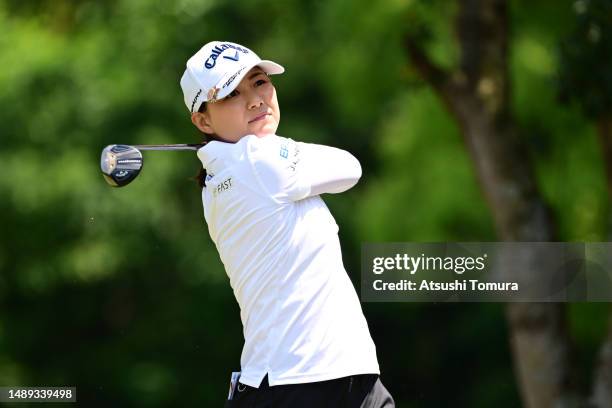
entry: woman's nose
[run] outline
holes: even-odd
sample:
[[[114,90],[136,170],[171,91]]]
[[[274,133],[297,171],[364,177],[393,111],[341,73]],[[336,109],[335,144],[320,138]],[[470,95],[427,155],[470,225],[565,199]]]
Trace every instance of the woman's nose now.
[[[252,109],[260,107],[263,103],[263,98],[256,92],[251,92],[251,93],[248,100],[248,109]]]

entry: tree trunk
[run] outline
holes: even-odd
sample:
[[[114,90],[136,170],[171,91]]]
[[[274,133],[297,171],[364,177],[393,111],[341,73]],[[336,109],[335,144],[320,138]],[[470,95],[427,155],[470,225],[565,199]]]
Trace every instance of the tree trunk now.
[[[596,407],[603,408],[612,407],[612,317],[609,323],[607,336],[600,349],[597,362],[593,388],[592,402]],[[605,116],[599,119],[597,126],[598,134],[602,150],[605,168],[608,194],[611,202],[612,200],[612,117]],[[608,231],[612,231],[612,224],[609,220]]]
[[[406,38],[405,45],[412,62],[424,80],[431,85],[460,126],[466,147],[473,161],[481,189],[491,209],[498,237],[505,241],[554,241],[556,234],[551,214],[539,191],[526,147],[519,135],[509,108],[508,41],[508,8],[505,0],[458,0],[460,7],[456,27],[461,49],[461,61],[459,69],[451,73],[445,72],[432,63],[420,46],[410,38]],[[535,408],[582,406],[582,401],[571,379],[571,345],[566,326],[565,305],[561,303],[509,303],[505,308],[511,334],[510,343],[521,396],[526,407]],[[527,259],[537,259],[528,255]]]
[[[593,389],[592,402],[596,408],[607,408],[612,407],[612,318],[609,323],[608,334],[600,349],[598,359]]]

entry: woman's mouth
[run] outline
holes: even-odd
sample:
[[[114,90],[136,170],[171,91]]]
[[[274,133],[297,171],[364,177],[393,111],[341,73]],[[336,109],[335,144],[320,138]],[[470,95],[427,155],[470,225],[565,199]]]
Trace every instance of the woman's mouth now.
[[[248,123],[252,123],[263,119],[269,114],[267,113],[263,113],[257,116],[253,119],[248,122]]]

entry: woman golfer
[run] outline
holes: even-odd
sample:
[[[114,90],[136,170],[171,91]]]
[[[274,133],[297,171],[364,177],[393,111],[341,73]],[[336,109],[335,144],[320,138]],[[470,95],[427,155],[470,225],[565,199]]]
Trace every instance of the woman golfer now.
[[[337,224],[320,196],[324,193],[341,193],[356,184],[361,175],[360,163],[348,152],[331,147],[298,142],[276,135],[280,114],[275,88],[268,75],[284,73],[284,68],[274,62],[263,60],[246,47],[231,42],[209,42],[189,59],[180,82],[193,124],[206,135],[207,144],[197,152],[205,173],[202,192],[205,219],[240,307],[245,342],[241,357],[241,375],[230,391],[227,407],[394,407],[393,399],[380,381],[376,352],[357,295],[343,266]]]

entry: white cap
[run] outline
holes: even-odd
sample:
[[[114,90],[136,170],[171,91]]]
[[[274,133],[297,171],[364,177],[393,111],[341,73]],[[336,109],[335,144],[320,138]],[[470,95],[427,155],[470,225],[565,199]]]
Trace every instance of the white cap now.
[[[259,66],[268,74],[280,74],[284,72],[284,68],[280,65],[268,60],[262,60],[251,50],[238,44],[227,42],[214,41],[206,44],[187,61],[186,69],[180,81],[185,103],[188,109],[192,113],[196,112],[203,102],[214,102],[224,98],[236,88],[246,74],[255,66]]]

